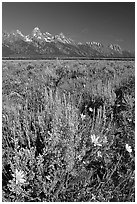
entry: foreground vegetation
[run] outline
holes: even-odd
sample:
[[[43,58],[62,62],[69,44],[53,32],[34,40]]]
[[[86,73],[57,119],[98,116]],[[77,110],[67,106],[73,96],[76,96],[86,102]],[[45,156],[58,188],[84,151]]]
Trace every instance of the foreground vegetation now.
[[[135,119],[134,115],[135,111],[135,85],[134,62],[108,61],[63,61],[59,60],[51,61],[3,61],[3,107],[2,118],[3,122],[2,131],[3,174],[2,172],[3,201],[14,202],[65,202],[69,201],[90,202],[100,201],[113,202],[131,202],[135,201]]]

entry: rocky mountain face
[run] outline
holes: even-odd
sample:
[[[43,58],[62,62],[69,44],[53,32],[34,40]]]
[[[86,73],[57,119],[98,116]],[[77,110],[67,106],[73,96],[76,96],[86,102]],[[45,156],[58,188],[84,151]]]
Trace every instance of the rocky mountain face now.
[[[107,57],[115,58],[122,57],[134,57],[134,53],[124,50],[123,51],[119,45],[117,45],[111,44],[107,46],[97,42],[76,43],[75,41],[71,39],[66,37],[63,33],[61,33],[57,35],[53,35],[47,32],[44,33],[43,34],[37,26],[30,34],[26,36],[22,34],[22,32],[18,30],[14,32],[9,33],[5,32],[2,33],[2,57],[23,57],[32,58],[63,57],[82,57],[93,58],[102,57],[100,58]]]

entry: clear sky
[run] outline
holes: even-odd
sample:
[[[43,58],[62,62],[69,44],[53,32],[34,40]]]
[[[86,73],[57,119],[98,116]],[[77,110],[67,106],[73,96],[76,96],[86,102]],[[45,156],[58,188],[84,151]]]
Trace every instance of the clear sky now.
[[[124,49],[134,51],[135,47],[135,3],[131,2],[111,2],[107,3],[103,2],[100,3],[98,2],[49,2],[2,2],[2,29],[9,32],[15,30],[19,29],[24,34],[29,34],[36,26],[40,28],[41,32],[49,32],[52,34],[58,34],[62,32],[67,36],[78,42],[94,41],[102,43],[107,44],[111,43],[118,44]]]

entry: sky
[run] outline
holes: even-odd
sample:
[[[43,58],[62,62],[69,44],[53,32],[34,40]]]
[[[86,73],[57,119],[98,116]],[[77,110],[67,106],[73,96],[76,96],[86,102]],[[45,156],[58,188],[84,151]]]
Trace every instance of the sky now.
[[[115,44],[119,44],[122,48],[127,50],[134,51],[135,47],[135,2],[72,2],[2,2],[2,30],[9,32],[19,29],[24,35],[30,34],[35,27],[39,27],[42,32],[49,32],[54,35],[62,32],[67,37],[69,37],[77,42],[86,42],[93,41],[102,43],[106,45],[111,43]]]

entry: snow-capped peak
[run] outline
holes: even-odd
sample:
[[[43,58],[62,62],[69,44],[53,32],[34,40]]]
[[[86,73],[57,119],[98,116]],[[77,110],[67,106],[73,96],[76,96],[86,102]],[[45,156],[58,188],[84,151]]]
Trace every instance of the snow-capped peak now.
[[[41,30],[37,27],[36,27],[32,30],[35,31],[39,31]]]
[[[43,37],[46,42],[52,42],[54,38],[54,36],[51,36],[53,35],[47,32],[45,32],[44,34],[43,32]]]
[[[110,44],[109,47],[113,50],[120,52],[122,51],[121,47],[119,45],[115,44]]]
[[[25,36],[20,32],[22,31],[17,30],[16,32],[23,37]]]
[[[91,46],[94,45],[100,47],[102,46],[102,44],[98,42],[93,41],[91,42],[87,42],[85,43]]]
[[[32,42],[32,40],[28,34],[26,37],[25,35],[25,41],[28,42]]]
[[[55,39],[63,43],[71,44],[73,41],[69,38],[65,37],[65,36],[62,32],[58,35],[55,35]]]
[[[59,35],[60,37],[65,38],[65,35],[61,32]]]
[[[51,36],[52,36],[52,34],[48,32],[47,32],[44,34]]]
[[[17,33],[20,37],[21,35],[21,38],[25,40],[27,42],[31,42],[32,41],[29,37],[29,35],[26,36],[22,34],[23,33],[19,30],[16,30],[16,34],[14,33],[16,36]]]
[[[39,28],[37,27],[35,27],[32,32],[32,37],[36,37],[34,38],[36,39],[40,42],[45,42],[43,41],[48,42],[52,42],[54,37],[55,36],[53,36],[49,33],[48,32],[42,33],[41,32]]]
[[[37,27],[35,27],[32,32],[33,37],[34,36],[38,36],[37,37],[42,35],[42,34],[39,28]]]

